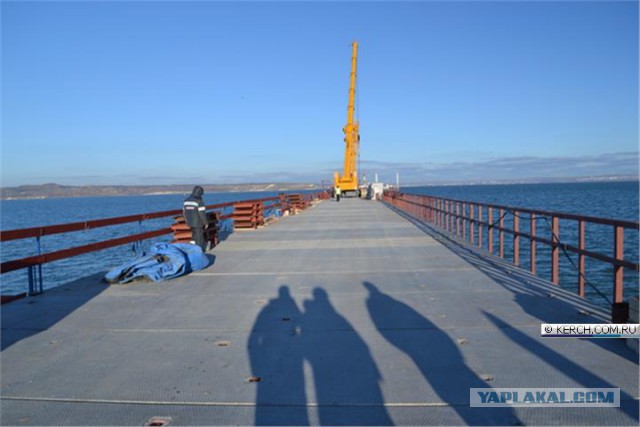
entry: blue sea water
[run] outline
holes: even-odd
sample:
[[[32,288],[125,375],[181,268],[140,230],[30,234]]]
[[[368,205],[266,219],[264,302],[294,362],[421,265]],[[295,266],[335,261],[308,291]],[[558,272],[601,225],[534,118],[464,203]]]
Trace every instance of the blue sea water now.
[[[636,181],[623,182],[556,183],[538,184],[437,186],[413,187],[401,188],[402,192],[418,194],[425,194],[446,198],[516,207],[554,211],[625,220],[638,221],[639,215],[639,189],[640,183]]]
[[[182,203],[188,194],[88,197],[15,200],[5,200],[0,203],[1,217],[0,226],[2,230],[8,230],[92,220],[163,211],[181,209]],[[131,259],[134,254],[134,246],[130,244],[107,249],[49,263],[42,265],[44,290],[61,285],[75,279],[102,271],[106,271]],[[45,253],[67,248],[84,245],[115,238],[169,227],[173,221],[170,217],[149,220],[68,233],[41,237],[41,252]],[[2,243],[0,253],[1,262],[39,254],[36,239],[22,239]],[[0,276],[0,294],[13,294],[28,291],[28,278],[27,269],[7,273]],[[206,193],[203,200],[208,205],[240,200],[257,199],[276,196],[279,192],[235,192],[231,193]],[[172,239],[170,234],[142,241],[142,250],[157,242],[168,242]]]
[[[401,188],[403,192],[421,194],[516,207],[555,211],[610,218],[639,221],[639,182],[608,182],[599,183],[442,186],[412,187]],[[1,201],[1,230],[7,230],[178,209],[186,195],[164,195],[109,197],[92,197]],[[44,289],[51,288],[80,277],[100,271],[105,271],[130,259],[132,255],[132,245],[125,245],[43,265]],[[171,217],[96,229],[43,237],[41,241],[43,253],[136,233],[168,227],[172,221]],[[610,226],[589,225],[587,229],[587,249],[612,255],[613,241]],[[587,277],[590,283],[610,296],[613,279],[612,269],[605,264],[589,260],[587,264]],[[37,254],[36,239],[25,239],[2,243],[0,258],[1,262]],[[26,291],[28,282],[26,269],[0,275],[0,293],[11,294]],[[214,193],[205,195],[206,204],[274,196],[277,192],[253,192],[249,193]],[[577,274],[571,263],[561,259],[561,284],[568,289],[575,290],[577,286]],[[625,254],[629,259],[638,261],[638,232],[625,232]],[[560,237],[563,242],[577,246],[577,226],[562,220]],[[542,277],[549,277],[549,252],[544,246],[539,244],[537,270]],[[625,295],[630,296],[638,293],[638,278],[637,273],[626,271]],[[588,286],[587,297],[596,303],[606,306],[607,302]],[[528,268],[528,245],[522,244],[521,249],[522,267]],[[147,246],[154,242],[171,240],[170,234],[142,243]],[[545,235],[545,222],[538,222],[538,235]],[[521,221],[521,230],[528,230],[527,221]],[[507,246],[506,257],[512,256],[512,246]],[[578,256],[572,256],[576,266]],[[506,225],[511,225],[507,216]]]

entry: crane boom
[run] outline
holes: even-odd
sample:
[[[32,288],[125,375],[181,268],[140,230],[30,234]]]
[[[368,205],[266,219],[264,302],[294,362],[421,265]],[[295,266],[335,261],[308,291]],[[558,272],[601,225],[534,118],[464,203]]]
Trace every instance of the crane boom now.
[[[355,104],[356,71],[357,67],[357,53],[358,43],[353,41],[352,48],[351,70],[350,77],[349,99],[347,111],[347,123],[343,129],[344,134],[345,148],[344,166],[342,176],[337,172],[334,173],[334,186],[339,187],[343,193],[352,192],[358,193],[359,187],[357,173],[357,158],[359,147],[359,123],[354,120]]]

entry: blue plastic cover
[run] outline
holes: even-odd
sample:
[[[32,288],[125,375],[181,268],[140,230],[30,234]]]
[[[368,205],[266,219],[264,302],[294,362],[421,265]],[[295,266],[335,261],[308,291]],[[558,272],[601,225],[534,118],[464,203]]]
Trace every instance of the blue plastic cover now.
[[[171,244],[163,243],[158,243],[151,246],[148,252],[135,259],[109,271],[105,276],[105,280],[109,283],[118,283],[122,284],[127,283],[137,278],[145,277],[155,282],[169,279],[181,276],[191,272],[203,269],[208,266],[209,260],[200,247],[196,245],[176,243]]]

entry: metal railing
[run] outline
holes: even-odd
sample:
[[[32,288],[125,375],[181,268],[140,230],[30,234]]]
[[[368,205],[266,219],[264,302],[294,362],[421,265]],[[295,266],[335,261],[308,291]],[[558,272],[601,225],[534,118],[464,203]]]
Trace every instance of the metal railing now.
[[[28,294],[33,295],[43,292],[42,265],[48,263],[84,254],[130,243],[134,243],[172,233],[171,227],[166,227],[136,234],[132,234],[79,246],[72,247],[46,253],[42,253],[41,239],[46,236],[93,229],[154,219],[182,215],[182,209],[172,210],[110,218],[71,223],[11,230],[0,231],[0,242],[23,239],[35,238],[37,255],[11,260],[0,263],[0,274],[18,270],[28,268],[29,288]],[[233,208],[236,204],[249,202],[262,204],[266,212],[289,207],[289,195],[281,194],[282,195],[265,198],[220,203],[205,206],[208,212],[215,211],[220,211],[220,220],[233,220],[233,212],[225,213],[224,209]],[[301,199],[307,201],[319,198],[328,198],[326,192],[300,194]]]
[[[461,240],[495,255],[497,242],[497,255],[505,259],[505,248],[509,246],[512,257],[511,262],[516,266],[521,267],[521,250],[522,240],[528,243],[529,269],[533,274],[537,274],[538,254],[538,243],[550,247],[550,282],[560,285],[560,257],[561,251],[572,264],[570,253],[576,254],[578,258],[576,268],[578,277],[577,292],[581,297],[585,297],[585,283],[589,283],[585,274],[586,259],[591,258],[611,265],[613,271],[612,300],[604,296],[612,304],[612,316],[615,321],[623,319],[626,305],[624,298],[625,268],[637,274],[640,270],[637,259],[631,260],[624,250],[624,230],[640,230],[640,222],[610,219],[565,213],[488,204],[421,195],[408,194],[392,191],[386,191],[383,200],[415,218],[441,229],[456,239]],[[610,226],[613,249],[610,255],[586,249],[586,224]],[[566,244],[560,240],[560,220],[572,221],[577,232],[577,245]],[[541,219],[546,221],[549,227],[549,234],[545,236],[540,234],[537,228],[537,222]],[[505,244],[505,235],[509,235],[512,240],[509,245]],[[521,228],[521,221],[528,224],[528,230]],[[510,228],[504,221],[509,218]]]

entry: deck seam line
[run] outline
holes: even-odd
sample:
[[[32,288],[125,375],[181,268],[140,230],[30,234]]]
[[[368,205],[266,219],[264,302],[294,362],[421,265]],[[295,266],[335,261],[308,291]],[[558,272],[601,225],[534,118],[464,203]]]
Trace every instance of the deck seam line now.
[[[335,328],[323,329],[306,329],[307,332],[315,332],[319,331],[326,332],[340,332],[349,331],[362,333],[363,332],[388,331],[394,332],[397,331],[434,331],[432,330],[445,331],[476,330],[485,329],[489,330],[498,329],[506,329],[539,328],[541,323],[535,322],[528,324],[511,325],[499,327],[488,325],[438,327],[426,328],[393,328],[350,329],[339,329]],[[113,328],[108,328],[104,329],[83,329],[82,332],[121,333],[164,333],[168,332],[183,333],[197,333],[201,332],[214,333],[242,333],[260,331],[269,329],[219,329],[197,328],[173,329],[135,329]],[[8,329],[2,328],[2,330],[31,331],[45,331],[50,329],[30,328],[12,328]]]
[[[468,406],[468,402],[458,402],[454,403],[440,402],[410,402],[380,403],[368,403],[322,404],[315,402],[311,402],[300,404],[272,403],[240,402],[206,402],[184,401],[155,401],[112,399],[87,399],[32,397],[23,396],[1,396],[0,400],[52,402],[59,403],[78,403],[101,404],[120,404],[139,405],[162,406],[197,406],[220,407],[230,406],[231,407],[305,407],[412,407],[437,407]]]
[[[36,401],[66,403],[91,403],[114,404],[148,405],[169,406],[212,406],[216,407],[223,406],[248,407],[266,406],[283,407],[378,407],[382,406],[389,407],[419,407],[442,406],[468,406],[466,402],[455,403],[437,402],[418,402],[376,403],[356,403],[334,404],[322,404],[315,402],[311,402],[300,404],[273,403],[239,402],[207,402],[185,401],[151,401],[137,400],[115,399],[86,399],[64,398],[30,397],[28,396],[1,396],[0,400],[25,401]]]
[[[467,270],[472,270],[475,268],[465,266],[463,267],[437,267],[426,269],[413,269],[401,270],[397,269],[391,270],[379,270],[357,271],[317,271],[301,272],[299,271],[293,272],[231,272],[227,273],[219,272],[218,273],[208,272],[191,273],[190,276],[239,276],[246,275],[250,276],[261,275],[330,275],[353,274],[380,274],[411,273],[425,273],[432,272],[435,270],[450,270],[454,271]]]
[[[470,406],[468,402],[418,402],[346,403],[342,404],[338,403],[327,404],[323,404],[315,402],[310,402],[302,404],[244,402],[207,402],[185,401],[152,401],[117,399],[86,399],[64,398],[31,397],[27,396],[1,396],[0,400],[15,401],[31,401],[60,403],[103,404],[165,406],[191,406],[214,407],[303,407],[311,408],[328,407],[388,407],[392,408],[413,407],[454,407],[459,406],[466,407]],[[635,396],[630,398],[621,398],[621,401],[635,401],[640,400],[639,396]]]

